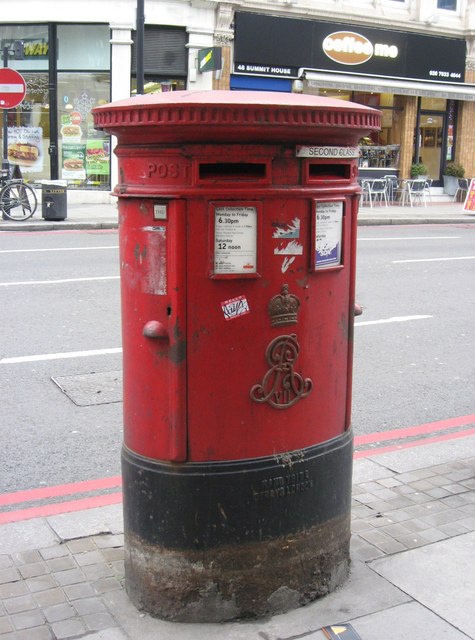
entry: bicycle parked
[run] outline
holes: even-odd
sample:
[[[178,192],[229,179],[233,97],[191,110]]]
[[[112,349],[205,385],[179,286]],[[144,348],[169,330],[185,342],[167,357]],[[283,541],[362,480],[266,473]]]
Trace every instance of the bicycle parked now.
[[[26,220],[32,217],[37,209],[38,201],[35,191],[32,187],[25,183],[22,178],[11,178],[9,170],[1,170],[0,175],[0,182],[1,186],[0,193],[0,208],[5,218],[16,221],[21,221]]]

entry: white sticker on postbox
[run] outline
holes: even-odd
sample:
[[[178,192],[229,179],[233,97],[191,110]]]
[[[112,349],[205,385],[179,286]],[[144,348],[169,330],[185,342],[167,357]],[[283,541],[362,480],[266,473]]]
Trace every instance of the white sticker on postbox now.
[[[225,320],[227,321],[250,313],[248,302],[245,296],[240,296],[220,303],[222,308]]]

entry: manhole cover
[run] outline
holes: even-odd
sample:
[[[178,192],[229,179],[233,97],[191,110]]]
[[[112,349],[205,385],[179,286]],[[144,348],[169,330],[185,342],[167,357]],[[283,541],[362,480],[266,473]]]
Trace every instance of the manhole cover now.
[[[52,377],[53,382],[69,397],[72,402],[78,406],[88,406],[113,403],[122,401],[122,371],[109,371],[107,372],[93,373],[77,375],[56,377]]]

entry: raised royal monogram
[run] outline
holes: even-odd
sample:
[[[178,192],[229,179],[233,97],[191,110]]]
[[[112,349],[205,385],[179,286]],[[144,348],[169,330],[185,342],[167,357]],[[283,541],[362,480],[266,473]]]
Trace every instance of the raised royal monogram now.
[[[250,391],[251,399],[258,403],[267,403],[273,407],[279,409],[289,408],[301,399],[307,396],[312,391],[313,383],[310,378],[304,378],[294,370],[294,364],[298,356],[300,349],[296,334],[279,336],[270,342],[266,351],[266,358],[270,366],[261,383],[253,386]]]

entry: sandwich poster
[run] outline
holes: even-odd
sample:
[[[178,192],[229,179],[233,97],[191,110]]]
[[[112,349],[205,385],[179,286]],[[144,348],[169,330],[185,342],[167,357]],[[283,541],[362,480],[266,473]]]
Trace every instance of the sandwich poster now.
[[[79,143],[75,144],[67,143],[63,143],[62,148],[62,163],[61,176],[63,179],[80,180],[85,180],[86,176],[85,159],[86,147],[85,143]]]
[[[8,127],[8,146],[7,150],[8,156],[8,160],[11,165],[18,165],[21,169],[22,173],[39,172],[43,171],[43,153],[42,149],[43,131],[42,127]]]
[[[82,138],[83,133],[80,124],[80,119],[74,119],[69,115],[63,115],[61,121],[62,126],[60,130],[62,146],[61,147],[61,178],[73,180],[85,180],[86,176],[85,154],[86,150],[86,145]]]
[[[87,141],[86,146],[86,167],[87,175],[108,175],[110,167],[110,145],[109,140],[103,139],[91,140],[93,139]]]

